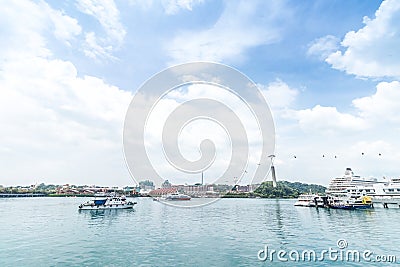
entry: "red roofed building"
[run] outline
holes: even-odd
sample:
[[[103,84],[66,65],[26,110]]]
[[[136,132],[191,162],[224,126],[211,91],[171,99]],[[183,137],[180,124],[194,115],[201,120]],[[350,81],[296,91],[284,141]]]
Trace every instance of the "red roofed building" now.
[[[177,188],[159,188],[161,189],[156,189],[149,192],[149,195],[153,197],[160,197],[164,195],[172,194],[173,193],[177,193]]]

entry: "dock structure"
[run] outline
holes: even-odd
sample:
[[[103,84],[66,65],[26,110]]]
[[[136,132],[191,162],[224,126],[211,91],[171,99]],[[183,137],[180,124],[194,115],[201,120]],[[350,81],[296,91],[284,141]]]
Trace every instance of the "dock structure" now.
[[[45,197],[46,195],[47,194],[37,193],[26,193],[22,194],[12,193],[0,193],[0,198],[13,198],[30,197]]]

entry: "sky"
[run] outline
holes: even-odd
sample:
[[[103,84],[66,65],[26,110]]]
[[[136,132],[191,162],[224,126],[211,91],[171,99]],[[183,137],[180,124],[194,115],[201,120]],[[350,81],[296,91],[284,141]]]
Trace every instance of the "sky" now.
[[[275,163],[278,179],[327,185],[332,178],[343,174],[347,166],[363,177],[399,177],[400,143],[400,32],[400,2],[396,0],[375,1],[353,0],[222,1],[192,0],[129,1],[93,0],[59,1],[4,1],[0,9],[0,185],[20,185],[40,183],[66,184],[132,185],[136,182],[130,175],[124,159],[122,135],[126,111],[138,88],[152,76],[170,66],[195,61],[211,61],[231,66],[249,77],[261,90],[271,110],[275,124]],[[251,118],[242,103],[235,104],[236,99],[230,99],[225,90],[211,86],[192,86],[171,92],[160,101],[147,126],[147,152],[162,177],[176,183],[193,182],[200,180],[198,173],[189,179],[168,164],[160,151],[160,132],[167,113],[188,99],[203,97],[218,99],[234,106],[238,116],[247,123]],[[187,127],[182,133],[180,143],[182,155],[194,161],[200,155],[198,146],[203,138],[213,139],[217,150],[214,165],[204,171],[205,181],[212,182],[229,163],[230,143],[226,132],[215,123],[203,121]],[[250,138],[247,170],[240,175],[252,176],[257,166],[267,161],[258,157],[259,142],[250,121],[246,128]],[[135,177],[136,181],[152,177]]]

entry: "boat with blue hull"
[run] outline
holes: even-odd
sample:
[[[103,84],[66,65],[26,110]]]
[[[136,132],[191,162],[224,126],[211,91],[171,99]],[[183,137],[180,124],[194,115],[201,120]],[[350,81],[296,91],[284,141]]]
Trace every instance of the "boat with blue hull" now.
[[[363,209],[369,209],[373,208],[372,198],[368,196],[364,196],[356,199],[352,198],[343,199],[343,198],[328,197],[328,207],[334,209],[344,209],[348,210]]]
[[[124,196],[118,196],[114,195],[112,196],[96,196],[95,198],[80,205],[78,206],[79,210],[98,210],[119,209],[132,209],[137,203],[138,202],[127,201],[126,197]]]

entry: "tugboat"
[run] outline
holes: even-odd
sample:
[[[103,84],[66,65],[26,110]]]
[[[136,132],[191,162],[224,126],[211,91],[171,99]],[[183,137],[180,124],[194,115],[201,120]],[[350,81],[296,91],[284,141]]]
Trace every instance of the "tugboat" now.
[[[131,209],[138,203],[136,202],[127,201],[125,196],[120,196],[112,195],[110,196],[95,196],[95,198],[80,205],[78,206],[79,210],[95,210],[116,209]]]
[[[356,199],[352,198],[345,199],[341,198],[333,197],[328,197],[328,205],[330,208],[337,209],[345,209],[349,210],[360,209],[368,209],[373,208],[372,199],[370,196],[364,196]]]

